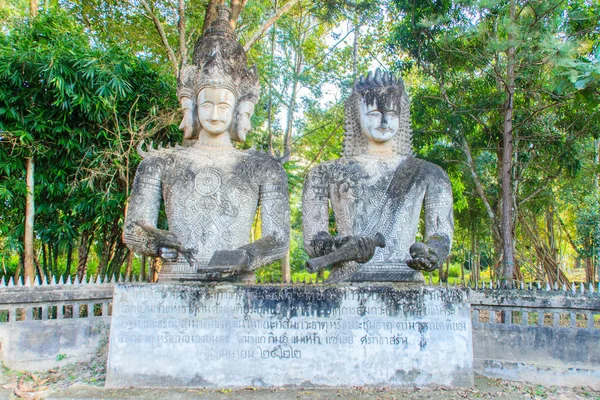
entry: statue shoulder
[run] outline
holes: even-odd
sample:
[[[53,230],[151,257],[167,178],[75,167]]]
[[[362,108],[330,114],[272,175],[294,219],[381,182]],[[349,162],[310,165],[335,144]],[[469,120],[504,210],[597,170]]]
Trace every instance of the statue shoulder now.
[[[359,166],[359,163],[355,160],[349,157],[340,158],[323,162],[313,167],[309,172],[307,179],[324,179],[331,180],[340,175],[342,171],[350,167],[354,167]]]
[[[287,174],[281,163],[268,153],[252,149],[243,152],[243,168],[246,174],[252,179],[257,179],[260,183],[267,182],[280,181],[284,180],[287,184]]]
[[[428,161],[421,159],[412,157],[409,159],[411,162],[411,168],[418,168],[421,172],[422,179],[428,182],[450,182],[447,172],[443,168],[438,165]]]
[[[138,149],[138,153],[142,158],[142,160],[138,167],[138,173],[140,174],[161,175],[167,167],[173,163],[176,157],[177,152],[185,151],[186,148],[180,146],[163,148],[163,147],[154,148],[150,145],[146,150],[142,150],[141,145]]]

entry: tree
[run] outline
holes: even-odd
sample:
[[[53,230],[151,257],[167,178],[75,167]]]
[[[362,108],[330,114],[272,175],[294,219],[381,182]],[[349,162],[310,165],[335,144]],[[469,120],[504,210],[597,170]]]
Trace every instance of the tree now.
[[[577,67],[589,54],[581,51],[590,31],[597,28],[597,21],[588,19],[596,6],[583,2],[568,4],[560,1],[542,2],[509,1],[475,2],[449,1],[418,3],[396,0],[393,4],[401,17],[395,25],[390,45],[391,50],[405,50],[411,59],[396,59],[398,69],[408,70],[414,65],[428,76],[427,110],[422,116],[436,136],[445,135],[453,146],[462,150],[462,160],[471,178],[469,183],[484,205],[495,245],[497,259],[502,259],[502,276],[509,282],[516,276],[514,252],[517,216],[521,208],[537,197],[563,174],[565,166],[547,162],[559,155],[570,154],[575,138],[591,133],[559,128],[558,114],[573,103],[580,88],[573,84],[565,85],[565,77],[575,72]],[[480,164],[485,158],[494,164]],[[582,16],[588,24],[582,27]]]
[[[102,236],[97,239],[110,242],[109,259],[115,270],[125,258],[125,249],[120,240],[120,229],[126,198],[126,189],[132,179],[138,156],[132,150],[145,135],[156,132],[157,139],[167,142],[174,137],[176,141],[180,136],[172,125],[174,119],[169,117],[164,124],[157,116],[157,109],[175,109],[174,79],[160,75],[152,65],[117,47],[94,47],[85,33],[75,20],[59,12],[48,12],[14,26],[0,37],[0,159],[2,163],[0,194],[6,209],[12,212],[2,212],[3,233],[7,235],[19,234],[24,203],[20,200],[25,197],[23,157],[31,155],[36,159],[36,231],[43,257],[44,274],[59,273],[56,261],[60,252],[74,247],[73,240],[80,238],[79,274],[84,275],[93,232]],[[109,161],[103,156],[108,150],[114,152]]]

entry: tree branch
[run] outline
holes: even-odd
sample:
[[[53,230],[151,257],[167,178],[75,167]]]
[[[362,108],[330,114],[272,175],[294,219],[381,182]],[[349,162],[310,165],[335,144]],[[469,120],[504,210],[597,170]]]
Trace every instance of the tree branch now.
[[[180,65],[182,69],[187,63],[187,50],[186,31],[185,8],[185,0],[179,0],[178,7],[178,12],[179,20],[178,18],[179,41]]]
[[[217,10],[217,6],[224,5],[224,0],[210,0],[206,8],[204,21],[203,26],[202,34],[203,36],[212,23],[212,22],[216,20],[218,15]]]
[[[283,6],[278,10],[275,13],[272,17],[268,19],[262,27],[246,42],[243,49],[247,52],[278,19],[300,1],[298,0],[291,0]]]
[[[467,161],[476,190],[480,198],[484,204],[486,211],[491,222],[493,232],[497,237],[501,237],[496,224],[496,217],[493,211],[478,175],[476,171],[470,148],[466,139],[463,134],[461,136],[461,145],[466,157]]]
[[[231,28],[235,30],[237,26],[237,21],[248,0],[231,0],[231,10],[232,10],[230,18],[230,24]]]
[[[179,74],[179,64],[173,50],[169,44],[164,28],[161,22],[158,18],[153,12],[146,0],[140,0],[140,2],[144,8],[146,12],[152,20],[157,31],[161,39],[162,44],[165,48],[167,55],[172,65],[175,75],[178,76]]]

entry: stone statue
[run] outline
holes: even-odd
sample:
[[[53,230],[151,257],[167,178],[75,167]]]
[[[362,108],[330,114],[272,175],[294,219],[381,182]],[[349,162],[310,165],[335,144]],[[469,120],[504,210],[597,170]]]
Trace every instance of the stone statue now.
[[[346,102],[346,130],[342,158],[320,164],[311,170],[305,182],[303,194],[303,224],[305,249],[311,257],[322,257],[337,252],[328,282],[356,281],[402,281],[423,282],[422,271],[432,271],[446,259],[450,251],[453,233],[453,217],[451,185],[447,175],[439,166],[414,157],[412,151],[412,138],[409,119],[409,100],[402,81],[379,70],[355,81],[353,92]],[[423,242],[415,242],[422,207],[424,211],[425,234]],[[329,204],[333,210],[339,236],[329,235]],[[385,240],[377,240],[381,233]]]
[[[182,69],[178,92],[184,115],[181,128],[184,132],[184,146],[179,146],[141,151],[143,159],[137,171],[128,205],[124,230],[124,242],[135,252],[150,256],[161,256],[164,261],[159,276],[159,281],[213,280],[254,281],[253,270],[283,257],[287,252],[289,241],[289,209],[286,173],[280,164],[268,155],[253,150],[241,151],[234,148],[230,139],[243,141],[250,127],[250,120],[259,92],[258,77],[255,68],[246,68],[246,55],[229,25],[229,8],[221,7],[218,18],[195,46],[192,65]],[[260,205],[262,238],[250,243],[251,231]],[[169,231],[157,229],[158,214],[163,198]]]

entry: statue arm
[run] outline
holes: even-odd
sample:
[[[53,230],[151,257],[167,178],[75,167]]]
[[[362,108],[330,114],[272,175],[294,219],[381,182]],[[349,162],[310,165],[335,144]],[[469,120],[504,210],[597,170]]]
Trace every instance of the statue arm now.
[[[156,157],[150,157],[143,160],[139,166],[136,173],[130,197],[128,202],[124,226],[124,232],[123,236],[125,244],[136,253],[149,256],[157,256],[158,252],[155,237],[149,233],[148,229],[142,227],[154,228],[156,227],[162,196],[161,183],[161,179],[163,164],[162,160]]]
[[[321,168],[317,167],[310,171],[305,181],[302,200],[302,208],[304,247],[308,254],[311,258],[323,256],[333,251],[334,247],[334,238],[328,233],[329,223],[329,201],[327,180],[325,171]]]
[[[432,179],[427,186],[424,202],[425,230],[425,238],[424,243],[434,252],[438,259],[435,268],[445,261],[450,252],[452,241],[454,228],[452,191],[449,179],[445,172],[440,169],[434,175],[437,179]]]
[[[284,169],[279,165],[276,166],[280,169],[273,174],[268,175],[276,175],[260,186],[259,202],[261,213],[261,224],[262,238],[240,248],[248,255],[248,269],[253,270],[283,258],[287,253],[289,247],[290,225],[290,213],[287,176]]]

